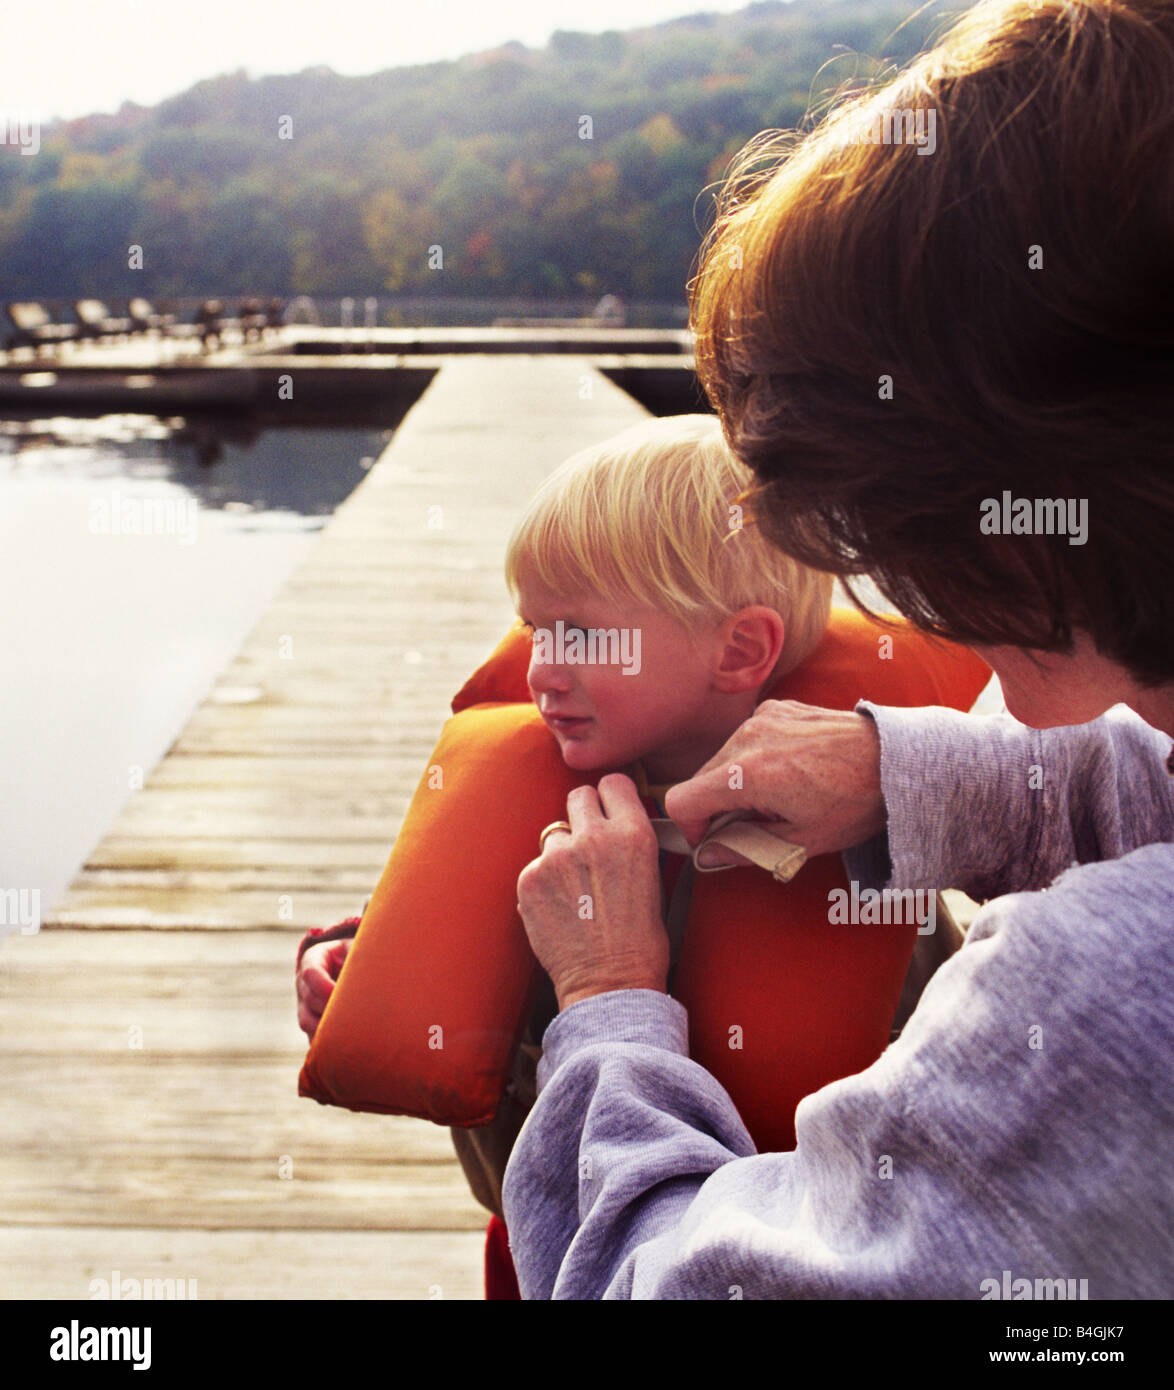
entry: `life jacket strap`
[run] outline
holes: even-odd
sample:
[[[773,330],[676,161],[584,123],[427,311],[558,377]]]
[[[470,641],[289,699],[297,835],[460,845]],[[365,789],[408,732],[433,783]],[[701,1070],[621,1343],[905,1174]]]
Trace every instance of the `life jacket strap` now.
[[[695,849],[690,845],[677,825],[671,819],[651,819],[660,847],[670,852],[689,856],[698,872],[716,872],[736,865],[705,865],[699,862],[700,852],[709,845],[719,845],[732,850],[771,873],[778,882],[788,883],[807,860],[806,849],[773,835],[762,823],[745,820],[743,812],[733,811],[716,819]]]

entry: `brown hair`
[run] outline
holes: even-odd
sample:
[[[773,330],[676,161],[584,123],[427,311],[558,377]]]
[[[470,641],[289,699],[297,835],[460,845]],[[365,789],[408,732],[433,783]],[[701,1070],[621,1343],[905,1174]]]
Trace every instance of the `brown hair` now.
[[[848,96],[809,134],[767,132],[736,159],[690,288],[698,373],[734,450],[757,474],[756,516],[773,541],[804,562],[845,576],[869,573],[898,609],[922,628],[963,642],[1069,650],[1076,627],[1146,685],[1174,679],[1174,589],[1169,558],[1174,510],[1174,4],[1160,0],[981,0],[932,48],[886,86]],[[1087,499],[1087,545],[1062,534],[984,534],[982,508],[1007,490],[1014,499]],[[936,146],[913,139],[914,117]]]

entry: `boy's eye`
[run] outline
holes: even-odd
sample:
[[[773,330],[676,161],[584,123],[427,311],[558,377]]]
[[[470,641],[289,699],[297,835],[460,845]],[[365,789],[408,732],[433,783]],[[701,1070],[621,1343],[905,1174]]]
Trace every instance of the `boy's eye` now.
[[[586,637],[589,629],[574,624],[564,623],[562,629],[564,634],[581,633]],[[531,621],[519,619],[519,624],[525,629],[531,632],[535,631],[535,626]]]

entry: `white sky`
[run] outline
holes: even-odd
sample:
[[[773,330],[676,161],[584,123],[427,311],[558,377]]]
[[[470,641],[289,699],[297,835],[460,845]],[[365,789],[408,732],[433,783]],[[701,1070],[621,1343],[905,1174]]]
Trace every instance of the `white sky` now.
[[[125,99],[150,106],[208,76],[243,67],[252,75],[295,72],[321,63],[347,75],[455,57],[516,39],[532,47],[541,46],[556,28],[589,32],[631,28],[698,11],[729,12],[743,7],[747,0],[497,0],[239,0],[19,0],[6,6],[0,36],[0,114],[42,120],[116,110]]]

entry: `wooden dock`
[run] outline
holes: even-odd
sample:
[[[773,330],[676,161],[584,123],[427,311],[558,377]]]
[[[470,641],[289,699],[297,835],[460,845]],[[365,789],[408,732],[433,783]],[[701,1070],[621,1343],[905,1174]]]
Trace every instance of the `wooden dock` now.
[[[484,1213],[468,1192],[445,1129],[405,1118],[353,1114],[297,1098],[296,1077],[306,1044],[294,1020],[293,955],[301,931],[359,912],[376,880],[454,693],[513,618],[501,574],[505,541],[519,510],[541,479],[568,454],[647,415],[583,356],[470,354],[446,358],[370,474],[328,523],[306,564],[296,572],[37,934],[0,944],[0,1037],[5,1079],[0,1183],[7,1196],[0,1232],[0,1297],[91,1298],[91,1279],[195,1279],[199,1298],[481,1298]]]

